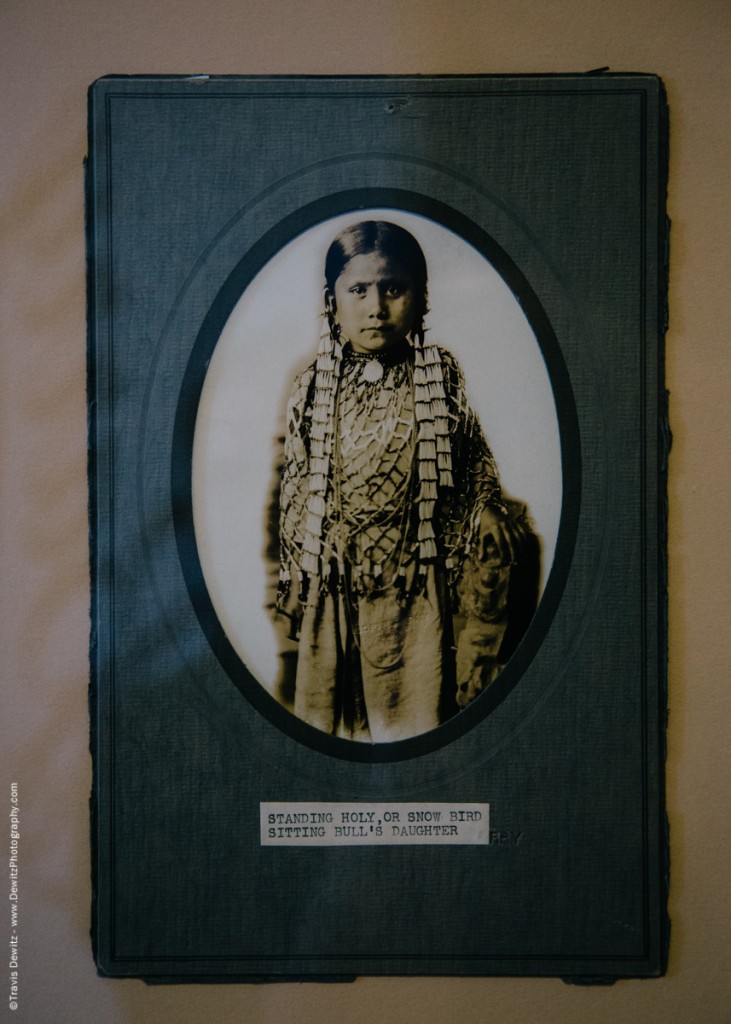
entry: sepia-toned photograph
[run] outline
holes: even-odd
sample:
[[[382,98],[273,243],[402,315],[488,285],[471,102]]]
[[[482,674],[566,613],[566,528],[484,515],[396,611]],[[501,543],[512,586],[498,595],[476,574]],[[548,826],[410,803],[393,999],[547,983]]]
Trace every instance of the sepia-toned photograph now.
[[[205,583],[218,620],[245,668],[276,701],[302,721],[326,734],[364,743],[394,742],[427,733],[458,714],[491,686],[514,653],[530,624],[553,564],[562,500],[561,451],[554,394],[539,342],[516,296],[484,254],[436,221],[398,209],[357,210],[320,223],[295,238],[264,266],[240,297],[216,345],[204,383],[195,429],[192,478],[194,534]]]

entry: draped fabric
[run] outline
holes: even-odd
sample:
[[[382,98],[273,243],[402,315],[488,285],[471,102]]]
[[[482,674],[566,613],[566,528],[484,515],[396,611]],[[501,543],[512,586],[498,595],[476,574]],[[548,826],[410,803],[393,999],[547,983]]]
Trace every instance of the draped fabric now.
[[[445,405],[445,445],[438,432],[425,435],[419,404],[425,405],[414,379],[418,354],[406,343],[375,357],[344,350],[332,369],[332,386],[323,402],[317,391],[318,362],[297,377],[289,400],[280,499],[281,604],[300,624],[294,699],[294,712],[315,727],[332,734],[376,742],[402,739],[436,727],[477,695],[499,672],[499,652],[506,625],[507,567],[499,565],[494,553],[478,555],[481,515],[487,506],[508,514],[501,495],[494,460],[466,396],[462,372],[450,352],[432,345],[432,362],[440,368],[439,402]],[[316,410],[326,406],[332,421],[328,432],[322,416]],[[312,482],[313,469],[326,469],[324,479]],[[426,456],[437,472],[419,463]]]

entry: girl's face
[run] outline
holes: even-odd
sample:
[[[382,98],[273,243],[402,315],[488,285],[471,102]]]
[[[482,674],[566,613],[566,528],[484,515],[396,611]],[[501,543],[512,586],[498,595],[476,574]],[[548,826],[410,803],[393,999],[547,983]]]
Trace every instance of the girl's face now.
[[[416,314],[416,300],[411,279],[403,269],[378,252],[355,255],[347,263],[335,283],[334,306],[335,317],[341,328],[343,339],[349,341],[356,352],[373,353],[389,349],[403,341],[414,326]]]

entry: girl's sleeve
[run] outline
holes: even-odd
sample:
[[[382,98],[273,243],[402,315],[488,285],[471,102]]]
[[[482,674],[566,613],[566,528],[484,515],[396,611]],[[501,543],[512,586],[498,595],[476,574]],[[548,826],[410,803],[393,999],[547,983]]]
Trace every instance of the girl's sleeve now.
[[[304,534],[304,514],[308,484],[309,454],[309,439],[311,419],[311,389],[314,377],[314,370],[310,367],[295,380],[287,405],[282,472],[280,492],[280,552],[282,566],[289,568],[299,564]]]
[[[523,505],[506,498],[501,490],[496,464],[478,419],[468,402],[462,373],[455,360],[446,367],[453,397],[455,474],[454,545],[457,556],[455,636],[457,672],[457,704],[463,708],[496,678],[501,670],[530,618],[523,625],[513,621],[519,616],[525,620],[525,597],[515,594],[515,580],[525,578],[526,541],[530,532]],[[498,521],[515,541],[513,558],[507,559],[489,534]]]
[[[454,488],[445,526],[445,538],[448,550],[453,552],[452,559],[457,569],[473,546],[482,511],[488,506],[504,514],[507,510],[503,501],[496,464],[476,414],[469,405],[463,373],[455,358],[445,350],[441,350],[445,390],[450,418],[450,431]]]

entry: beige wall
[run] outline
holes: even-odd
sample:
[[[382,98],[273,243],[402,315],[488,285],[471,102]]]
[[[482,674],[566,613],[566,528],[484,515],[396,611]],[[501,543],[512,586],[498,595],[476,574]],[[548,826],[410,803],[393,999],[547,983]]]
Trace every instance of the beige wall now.
[[[9,782],[19,781],[22,822],[21,1008],[13,1015],[7,1010],[6,969],[0,970],[0,1014],[34,1024],[146,1022],[427,1022],[667,1022],[711,1024],[731,1020],[728,778],[729,642],[727,534],[718,527],[728,522],[729,341],[727,336],[729,279],[729,54],[731,7],[726,0],[382,0],[357,5],[341,0],[208,0],[0,0],[2,210],[0,214],[2,514],[2,768],[0,806],[9,808]],[[601,989],[569,988],[556,980],[364,979],[352,985],[147,987],[141,982],[97,979],[88,940],[90,890],[87,809],[90,782],[86,706],[87,580],[85,446],[85,337],[82,160],[86,146],[86,86],[106,73],[564,72],[605,66],[616,70],[657,72],[666,82],[671,110],[672,294],[667,366],[674,440],[670,486],[670,709],[668,803],[672,829],[672,940],[668,977]],[[7,910],[1,910],[0,943],[6,950]]]

